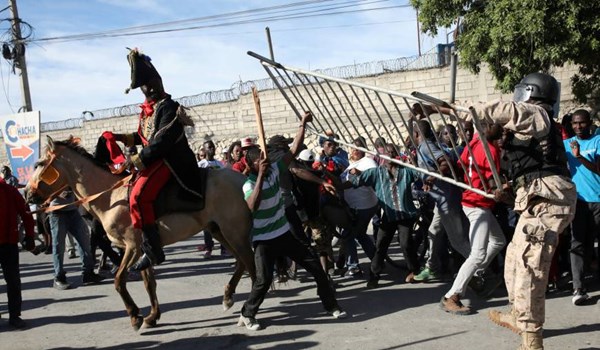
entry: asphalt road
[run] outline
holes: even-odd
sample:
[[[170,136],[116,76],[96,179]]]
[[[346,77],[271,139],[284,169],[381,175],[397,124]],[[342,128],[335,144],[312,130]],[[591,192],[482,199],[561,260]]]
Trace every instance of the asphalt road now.
[[[493,299],[485,301],[474,296],[466,300],[476,311],[470,316],[454,316],[439,310],[439,300],[449,287],[449,282],[413,285],[403,283],[404,273],[389,266],[379,289],[365,289],[365,280],[348,277],[336,277],[338,302],[351,316],[344,320],[335,320],[325,314],[317,297],[314,283],[301,271],[300,280],[281,285],[267,296],[257,317],[265,329],[255,332],[236,327],[240,309],[250,288],[249,278],[243,278],[235,296],[236,304],[228,311],[222,311],[221,300],[223,287],[232,271],[232,258],[217,257],[204,261],[196,248],[202,241],[200,235],[188,240],[167,248],[167,262],[158,267],[158,292],[162,315],[157,327],[136,332],[131,327],[122,302],[110,279],[97,286],[81,286],[79,260],[65,260],[72,290],[60,291],[52,288],[52,265],[50,256],[21,252],[21,270],[23,289],[23,318],[29,326],[24,330],[12,330],[7,324],[6,287],[0,281],[0,349],[298,349],[491,349],[495,350],[516,349],[519,344],[519,337],[487,320],[488,309],[505,307],[507,300],[504,290],[497,291]],[[546,303],[545,349],[600,349],[600,289],[597,282],[590,293],[591,299],[587,306],[573,306],[569,292],[552,294]],[[141,281],[129,282],[129,290],[144,313],[148,313],[149,303]],[[392,247],[393,258],[400,259],[398,245]]]

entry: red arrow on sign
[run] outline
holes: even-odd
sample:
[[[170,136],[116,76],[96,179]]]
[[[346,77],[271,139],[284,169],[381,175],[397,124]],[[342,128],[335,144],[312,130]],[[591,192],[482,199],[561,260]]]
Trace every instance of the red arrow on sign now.
[[[11,157],[16,158],[21,158],[25,160],[31,156],[34,152],[35,151],[31,148],[25,145],[21,145],[20,147],[12,147],[10,151]]]

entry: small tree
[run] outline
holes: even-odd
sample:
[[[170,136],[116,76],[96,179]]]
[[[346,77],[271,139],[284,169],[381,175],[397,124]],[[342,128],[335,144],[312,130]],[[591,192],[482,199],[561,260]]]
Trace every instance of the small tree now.
[[[438,28],[459,25],[459,33],[455,38],[456,48],[461,58],[461,65],[478,74],[482,62],[487,63],[497,82],[497,88],[504,92],[509,92],[526,74],[538,71],[547,72],[551,67],[571,63],[579,65],[579,71],[571,80],[573,93],[578,101],[590,104],[595,110],[600,103],[600,0],[537,0],[533,1],[513,0],[411,0],[412,5],[419,10],[419,20],[425,33],[437,34]]]

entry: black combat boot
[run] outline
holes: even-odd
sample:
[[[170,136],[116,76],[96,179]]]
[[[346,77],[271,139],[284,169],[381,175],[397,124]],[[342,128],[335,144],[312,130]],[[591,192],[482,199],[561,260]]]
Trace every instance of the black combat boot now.
[[[130,271],[141,271],[153,265],[158,265],[165,261],[165,257],[160,240],[158,229],[156,225],[149,225],[142,228],[143,236],[143,240],[141,248],[144,254],[142,256],[130,269]]]

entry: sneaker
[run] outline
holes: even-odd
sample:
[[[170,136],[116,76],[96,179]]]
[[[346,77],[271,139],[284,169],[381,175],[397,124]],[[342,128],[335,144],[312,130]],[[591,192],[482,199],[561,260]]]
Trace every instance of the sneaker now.
[[[105,279],[106,278],[102,276],[93,272],[88,272],[90,273],[84,273],[82,276],[82,282],[84,286],[86,286],[99,283]]]
[[[405,283],[414,283],[415,281],[415,274],[412,272],[410,272],[405,278]]]
[[[237,324],[239,328],[240,327],[244,326],[249,330],[256,331],[261,329],[261,327],[257,320],[253,317],[246,317],[242,315],[241,314]]]
[[[425,267],[420,273],[413,278],[414,282],[427,282],[432,281],[438,279],[438,278],[435,274],[430,268],[426,267]]]
[[[463,305],[458,294],[453,294],[450,298],[442,297],[440,303],[440,308],[444,311],[452,314],[459,315],[466,315],[470,314],[471,310],[469,307]]]
[[[584,289],[578,288],[573,292],[573,295],[572,300],[573,304],[578,306],[584,304],[589,298],[589,296]]]
[[[359,267],[353,267],[347,270],[346,275],[353,277],[361,277],[363,276],[363,272],[361,268]]]
[[[203,257],[205,259],[211,259],[212,257],[212,251],[207,250],[204,254]]]
[[[17,329],[22,329],[26,327],[26,323],[19,317],[18,316],[14,317],[10,317],[8,322],[10,326],[11,326]]]
[[[112,269],[111,267],[110,273],[113,275],[117,275],[115,274],[119,271],[117,270],[121,267],[118,265],[113,265]]]
[[[336,319],[343,319],[348,317],[346,316],[348,316],[346,312],[339,308],[337,308],[331,312],[331,315]]]
[[[54,283],[53,285],[55,289],[62,290],[66,290],[70,288],[70,284],[67,281],[65,276],[61,276],[63,277],[57,277],[54,279]]]

